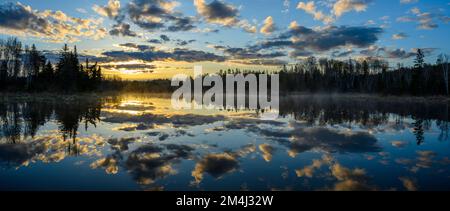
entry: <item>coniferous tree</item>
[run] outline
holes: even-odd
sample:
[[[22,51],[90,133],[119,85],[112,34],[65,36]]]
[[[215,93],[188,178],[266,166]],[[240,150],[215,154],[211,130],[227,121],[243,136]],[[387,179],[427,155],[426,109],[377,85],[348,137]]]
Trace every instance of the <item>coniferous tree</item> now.
[[[7,62],[5,61],[1,61],[0,66],[0,88],[5,88],[7,85],[8,75]]]
[[[421,49],[417,49],[416,57],[414,61],[414,68],[412,76],[411,89],[412,93],[415,95],[421,94],[423,86],[421,84],[421,75],[424,62],[424,55],[422,50]]]

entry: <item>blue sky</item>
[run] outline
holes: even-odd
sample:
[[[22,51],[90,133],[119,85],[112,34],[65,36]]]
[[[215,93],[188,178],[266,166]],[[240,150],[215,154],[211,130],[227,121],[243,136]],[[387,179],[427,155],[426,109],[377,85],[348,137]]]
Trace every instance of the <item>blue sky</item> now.
[[[169,72],[175,73],[189,68],[195,64],[203,64],[209,72],[228,67],[277,69],[281,64],[292,64],[308,56],[327,57],[338,59],[377,57],[389,60],[392,66],[399,62],[407,65],[411,63],[416,48],[426,48],[428,62],[434,62],[439,53],[450,53],[450,45],[447,40],[450,33],[449,22],[449,11],[450,1],[446,0],[320,0],[312,1],[290,0],[250,0],[246,1],[230,0],[85,0],[70,1],[50,0],[25,0],[13,1],[7,0],[0,4],[0,35],[3,39],[10,36],[17,36],[26,44],[35,43],[39,49],[52,50],[60,49],[63,43],[67,43],[71,46],[76,45],[81,53],[97,58],[114,72],[121,73],[130,73],[136,77],[160,77]],[[166,35],[170,40],[163,41],[160,35]],[[127,71],[127,64],[131,68],[137,71]]]

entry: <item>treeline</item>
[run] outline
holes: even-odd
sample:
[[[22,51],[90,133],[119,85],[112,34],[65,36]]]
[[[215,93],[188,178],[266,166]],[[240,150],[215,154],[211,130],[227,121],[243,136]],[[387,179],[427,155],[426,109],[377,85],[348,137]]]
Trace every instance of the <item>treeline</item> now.
[[[344,61],[324,58],[317,59],[314,57],[310,57],[294,65],[284,66],[278,71],[268,72],[266,71],[233,69],[221,70],[217,73],[225,81],[227,74],[253,74],[257,75],[279,73],[280,83],[280,92],[285,93],[300,92],[323,93],[361,93],[395,95],[412,95],[416,96],[435,95],[449,95],[448,55],[439,55],[435,64],[429,64],[425,63],[423,50],[418,49],[416,57],[414,60],[414,66],[408,67],[398,64],[396,68],[389,68],[389,63],[385,60],[374,58],[362,60],[349,59]],[[123,81],[119,79],[113,80],[103,80],[102,90],[117,90],[135,92],[172,92],[178,87],[172,87],[170,79],[166,79],[147,81]],[[191,84],[195,83],[193,78],[191,78]],[[268,87],[270,88],[270,80],[268,80]],[[209,87],[204,87],[205,92]]]
[[[171,87],[171,79],[158,79],[143,81],[138,81],[122,80],[119,78],[110,77],[102,81],[100,91],[117,91],[137,93],[171,93],[179,87]]]
[[[314,57],[310,57],[301,63],[288,68],[285,66],[280,72],[280,90],[288,92],[340,92],[373,93],[399,95],[449,95],[448,57],[444,55],[439,56],[436,64],[426,64],[424,61],[424,52],[418,48],[413,67],[404,67],[400,64],[394,69],[389,69],[388,62],[380,59],[360,60],[356,60],[350,59],[346,61],[332,60],[322,58],[318,60]]]
[[[449,85],[448,56],[443,54],[439,55],[435,64],[427,64],[424,59],[425,55],[421,49],[418,49],[414,61],[414,66],[405,68],[402,64],[398,64],[396,68],[390,68],[387,61],[377,58],[372,58],[359,60],[349,59],[345,61],[323,58],[318,59],[314,57],[310,57],[294,65],[284,66],[278,71],[280,80],[280,91],[285,93],[294,92],[310,92],[315,93],[320,92],[331,93],[365,93],[399,95],[414,95],[418,96],[427,95],[449,95]],[[219,73],[225,80],[226,74],[254,74],[258,75],[268,73],[265,71],[243,71],[236,69],[229,69],[227,70],[221,70]]]
[[[405,67],[399,64],[396,68],[390,68],[387,61],[377,58],[372,58],[359,60],[349,59],[345,61],[323,58],[310,57],[294,65],[284,66],[276,72],[280,74],[280,91],[285,93],[292,92],[308,92],[365,93],[400,95],[449,95],[448,55],[440,55],[435,64],[426,64],[424,59],[425,55],[419,48],[412,67]],[[62,92],[93,91],[119,91],[142,92],[173,92],[178,87],[172,87],[169,79],[146,81],[124,81],[117,77],[105,79],[100,66],[96,63],[91,65],[87,59],[81,63],[78,56],[76,46],[71,51],[66,44],[60,52],[57,64],[52,64],[34,45],[22,47],[22,43],[16,38],[9,38],[5,40],[0,40],[0,91],[24,91],[37,92],[41,91]],[[226,74],[265,74],[267,71],[242,71],[238,69],[220,70],[219,74],[224,78]]]
[[[5,40],[0,39],[0,91],[28,91],[32,92],[45,91],[50,91],[55,92],[60,91],[65,92],[88,91],[96,90],[102,82],[102,76],[101,67],[96,64],[90,65],[87,58],[84,65],[80,63],[76,47],[71,51],[66,44],[60,52],[58,62],[53,65],[41,52],[37,50],[34,44],[31,46],[23,46],[21,42],[16,38],[12,37]]]

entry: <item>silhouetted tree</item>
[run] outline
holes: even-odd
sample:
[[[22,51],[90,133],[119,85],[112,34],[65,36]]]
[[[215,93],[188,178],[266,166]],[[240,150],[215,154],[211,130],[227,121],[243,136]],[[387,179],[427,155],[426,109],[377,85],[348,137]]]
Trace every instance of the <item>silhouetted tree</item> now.
[[[448,63],[448,55],[444,54],[440,54],[438,57],[437,61],[437,65],[443,66],[442,67],[442,72],[445,85],[446,94],[448,95],[449,93],[449,80]]]

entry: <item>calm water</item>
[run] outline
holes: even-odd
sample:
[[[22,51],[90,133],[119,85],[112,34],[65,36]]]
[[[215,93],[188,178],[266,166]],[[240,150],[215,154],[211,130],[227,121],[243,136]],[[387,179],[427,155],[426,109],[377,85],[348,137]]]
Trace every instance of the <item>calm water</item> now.
[[[450,173],[449,108],[448,103],[399,99],[373,99],[337,96],[296,96],[284,97],[281,101],[280,118],[276,120],[261,120],[257,111],[184,110],[180,111],[171,110],[170,98],[148,95],[124,95],[115,97],[92,98],[88,100],[72,99],[1,97],[0,102],[0,190],[399,190],[450,190]]]

